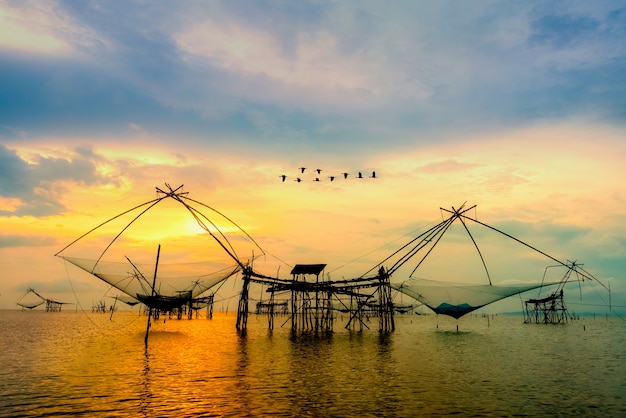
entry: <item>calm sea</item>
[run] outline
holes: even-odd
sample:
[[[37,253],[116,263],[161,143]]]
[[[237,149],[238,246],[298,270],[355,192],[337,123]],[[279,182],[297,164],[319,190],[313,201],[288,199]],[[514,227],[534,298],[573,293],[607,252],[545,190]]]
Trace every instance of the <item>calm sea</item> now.
[[[335,332],[330,336],[290,336],[289,326],[279,327],[288,318],[279,316],[274,331],[268,331],[266,318],[250,315],[247,336],[240,336],[235,329],[236,313],[215,313],[213,319],[160,320],[153,325],[147,349],[144,345],[146,317],[134,312],[116,312],[110,321],[109,315],[71,311],[50,314],[40,311],[0,311],[0,416],[224,416],[405,417],[451,415],[470,416],[626,416],[626,324],[622,319],[586,318],[563,325],[524,325],[520,316],[470,316],[457,320],[431,315],[396,316],[396,332],[380,337],[376,320],[371,321],[371,330],[347,331],[342,326],[348,319],[337,315]]]

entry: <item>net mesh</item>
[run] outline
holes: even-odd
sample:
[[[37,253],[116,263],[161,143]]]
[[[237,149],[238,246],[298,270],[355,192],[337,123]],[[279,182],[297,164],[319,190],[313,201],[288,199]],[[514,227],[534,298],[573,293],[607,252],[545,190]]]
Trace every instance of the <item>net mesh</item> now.
[[[178,297],[184,294],[193,298],[200,296],[214,286],[236,273],[240,267],[237,265],[218,267],[209,263],[194,263],[166,264],[158,266],[156,280],[154,280],[155,264],[137,264],[78,258],[66,256],[60,256],[65,260],[95,276],[131,297],[136,299],[150,296],[152,292],[152,282],[155,281],[155,290],[160,296],[171,297]]]
[[[17,305],[27,309],[33,309],[43,304],[45,301],[38,297],[34,295],[30,295],[32,296],[27,296],[21,299],[16,303]]]
[[[419,301],[438,314],[447,315],[457,319],[479,308],[511,296],[552,284],[543,284],[539,283],[522,285],[512,285],[506,286],[466,284],[448,282],[444,282],[413,278],[400,284],[392,284],[392,288]]]
[[[58,252],[56,256],[100,279],[134,300],[149,304],[167,303],[176,306],[182,303],[190,303],[192,299],[206,296],[207,291],[233,275],[256,258],[264,255],[263,251],[257,244],[239,225],[217,210],[189,197],[182,187],[173,188],[166,184],[166,189],[157,188],[157,198],[140,204],[111,218],[85,233]]]

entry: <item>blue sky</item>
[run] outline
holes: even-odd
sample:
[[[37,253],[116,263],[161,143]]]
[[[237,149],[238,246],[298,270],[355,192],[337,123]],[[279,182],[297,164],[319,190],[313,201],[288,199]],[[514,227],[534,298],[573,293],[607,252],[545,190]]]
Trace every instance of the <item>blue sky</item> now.
[[[68,242],[51,226],[78,222],[79,214],[88,214],[93,224],[148,196],[165,181],[190,185],[200,201],[214,200],[221,210],[258,221],[258,232],[282,257],[298,262],[303,253],[334,263],[323,238],[341,231],[348,249],[339,264],[429,221],[437,220],[439,209],[467,201],[480,207],[484,221],[516,226],[531,241],[551,236],[544,249],[583,258],[594,273],[624,290],[626,198],[621,179],[625,157],[626,83],[626,5],[619,1],[517,2],[507,1],[439,2],[229,1],[221,2],[109,1],[0,1],[0,215],[4,232],[0,237],[1,271],[15,271],[27,251],[33,256],[33,271],[20,271],[18,283],[0,290],[0,307],[13,306],[14,294],[31,283],[66,282],[63,267],[44,280],[39,271],[59,261],[49,257]],[[376,170],[382,180],[352,187],[325,183],[315,192],[309,178],[298,190],[293,181],[300,166],[323,168],[325,174]],[[103,198],[96,209],[88,198]],[[287,174],[289,182],[279,183],[278,175]]]

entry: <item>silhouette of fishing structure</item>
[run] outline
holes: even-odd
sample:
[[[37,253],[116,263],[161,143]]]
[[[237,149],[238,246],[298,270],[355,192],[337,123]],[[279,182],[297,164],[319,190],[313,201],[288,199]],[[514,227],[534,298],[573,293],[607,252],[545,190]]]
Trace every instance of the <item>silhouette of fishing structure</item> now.
[[[210,289],[235,274],[245,266],[238,256],[234,247],[220,227],[234,231],[255,248],[261,249],[252,238],[235,223],[222,213],[187,196],[181,186],[174,188],[167,184],[165,189],[156,188],[157,197],[121,213],[93,228],[69,244],[55,255],[100,279],[122,292],[130,298],[145,305],[147,310],[148,322],[146,332],[146,344],[152,319],[158,320],[161,315],[180,319],[185,316],[190,319],[202,309],[207,309],[207,317],[212,317],[214,296]],[[130,238],[121,239],[123,233],[129,231],[141,217],[165,201],[180,203],[196,225],[206,232],[219,251],[220,255],[226,254],[225,258],[203,262],[160,264],[162,249],[158,243],[155,263],[137,262],[139,256],[147,257],[135,246],[120,249],[115,245]],[[98,230],[115,222],[121,223],[121,231],[113,233],[113,237],[105,248],[95,256],[81,257],[70,253],[84,238]],[[205,215],[196,206],[212,213],[212,217]],[[131,254],[124,251],[138,252],[137,259]]]
[[[437,313],[458,318],[498,300],[533,289],[554,285],[546,282],[512,286],[497,286],[492,284],[490,274],[482,254],[467,225],[471,221],[500,233],[540,253],[564,267],[568,265],[503,232],[466,215],[474,206],[466,209],[464,204],[458,209],[440,209],[450,214],[448,218],[411,240],[358,278],[332,280],[325,273],[326,264],[297,264],[290,269],[291,278],[265,275],[253,269],[254,260],[267,254],[256,241],[231,219],[215,209],[189,197],[182,187],[172,188],[167,182],[165,189],[156,188],[157,197],[124,212],[102,223],[81,236],[59,251],[56,255],[105,282],[146,307],[147,321],[145,340],[146,345],[152,321],[162,316],[192,319],[194,313],[206,308],[208,318],[212,317],[214,297],[224,281],[236,274],[241,276],[242,283],[237,310],[236,328],[242,335],[246,333],[251,302],[250,289],[252,284],[260,285],[270,297],[256,304],[256,315],[267,315],[268,328],[273,329],[279,316],[288,316],[279,326],[290,324],[292,333],[332,333],[337,311],[347,315],[346,330],[369,328],[369,318],[377,318],[379,332],[395,331],[393,290],[408,295]],[[178,268],[160,262],[162,246],[158,244],[154,262],[138,262],[139,256],[131,253],[147,245],[133,245],[125,252],[113,251],[114,243],[133,240],[120,238],[143,216],[165,200],[180,205],[202,231],[207,242],[212,242],[219,252],[211,255],[214,259],[192,264],[200,267],[199,272],[191,272],[189,264],[175,264]],[[468,234],[481,260],[489,283],[481,285],[448,284],[417,279],[413,275],[455,221],[459,222]],[[121,222],[121,231],[115,233],[109,244],[94,257],[84,258],[68,254],[84,237],[116,220]],[[410,261],[418,260],[408,279],[398,284],[391,284],[391,277]],[[571,263],[579,277],[592,280],[591,276],[580,269],[578,264]],[[252,256],[246,259],[238,256],[244,243]],[[202,252],[206,258],[210,253],[204,249],[205,241],[201,242]],[[120,221],[125,217],[130,217],[130,221]]]
[[[385,331],[394,330],[391,293],[388,276],[383,274],[379,277],[337,281],[324,280],[323,270],[326,265],[297,265],[291,270],[292,279],[283,279],[262,274],[252,268],[254,259],[265,255],[265,251],[246,232],[227,216],[213,208],[189,197],[182,189],[182,185],[176,188],[166,184],[166,189],[156,188],[157,197],[121,213],[93,228],[66,246],[55,255],[100,279],[146,307],[147,321],[145,343],[147,344],[152,320],[158,320],[161,316],[191,319],[199,309],[207,308],[207,319],[212,316],[215,292],[225,280],[237,274],[241,274],[243,282],[239,300],[236,327],[241,333],[246,333],[250,302],[249,289],[251,283],[262,284],[270,295],[270,301],[262,309],[268,314],[268,325],[271,330],[274,326],[274,317],[284,312],[284,302],[276,302],[276,296],[282,293],[290,293],[289,318],[282,326],[290,321],[293,332],[332,332],[336,304],[342,312],[350,312],[347,328],[362,327],[369,328],[364,319],[366,314],[377,313],[380,317],[380,329]],[[117,250],[116,244],[133,240],[127,237],[122,240],[122,234],[129,231],[142,216],[164,201],[172,201],[182,206],[195,222],[211,239],[225,257],[219,263],[209,260],[201,272],[192,274],[188,272],[188,264],[180,264],[177,271],[169,265],[161,263],[162,245],[158,244],[153,263],[138,262],[139,256]],[[103,250],[89,257],[80,257],[71,253],[82,240],[99,229],[109,225],[115,221],[122,224]],[[248,259],[240,258],[232,242],[240,243],[245,240],[252,249],[261,253]],[[123,250],[133,252],[139,247],[132,246]],[[236,240],[230,233],[237,231]],[[207,270],[210,266],[220,266],[212,270]]]
[[[92,306],[92,313],[106,313],[108,310],[106,304],[104,300],[100,300],[98,301],[93,303]],[[113,310],[111,306],[110,310]]]
[[[117,302],[120,301],[130,306],[134,306],[140,303],[137,299],[130,297],[126,295],[117,295],[112,297],[114,301],[113,303],[107,307],[105,300],[101,300],[97,301],[92,304],[92,313],[111,313],[111,319],[113,314],[117,309]]]
[[[580,289],[580,283],[587,279],[593,279],[608,291],[610,296],[610,289],[606,287],[596,278],[587,271],[583,269],[581,264],[576,261],[568,261],[565,264],[566,270],[561,279],[556,285],[556,289],[547,296],[529,299],[524,302],[524,322],[527,323],[559,324],[567,322],[569,316],[564,300],[564,293],[563,288],[569,282],[574,281],[578,283]],[[544,272],[543,282],[549,269],[564,267],[560,265],[554,266],[547,266]]]
[[[72,303],[66,302],[62,302],[47,298],[36,292],[33,288],[29,287],[26,292],[22,295],[20,297],[16,303],[17,305],[22,307],[22,309],[27,309],[31,310],[45,303],[45,312],[60,312],[63,305]]]
[[[236,328],[245,333],[249,312],[249,289],[251,283],[261,284],[267,288],[266,292],[270,294],[269,299],[263,306],[263,311],[268,317],[268,328],[273,329],[275,325],[275,316],[285,313],[285,301],[276,302],[281,295],[287,294],[290,309],[289,316],[281,325],[281,327],[291,322],[292,333],[310,332],[332,333],[336,311],[349,313],[345,329],[370,329],[366,322],[368,317],[378,317],[379,331],[386,332],[395,330],[393,315],[393,303],[388,275],[382,269],[377,276],[337,280],[324,279],[324,270],[327,264],[296,264],[290,272],[292,279],[284,279],[262,275],[247,267],[243,269],[243,286],[239,300]]]
[[[558,287],[550,296],[542,299],[529,299],[526,303],[526,322],[531,322],[531,318],[537,323],[541,317],[543,323],[560,323],[567,313],[563,301],[563,287],[573,276],[580,280],[594,280],[607,290],[603,284],[589,273],[581,269],[579,264],[561,261],[505,232],[484,223],[468,215],[469,211],[475,209],[476,205],[465,209],[465,203],[458,209],[439,209],[451,215],[449,217],[408,242],[373,268],[381,266],[385,263],[392,263],[386,273],[392,275],[411,260],[418,260],[408,276],[410,279],[398,284],[391,284],[392,288],[417,300],[437,314],[447,315],[457,319],[469,313],[505,298],[532,290],[552,286]],[[545,282],[545,275],[540,283],[513,285],[494,285],[488,268],[482,253],[468,226],[469,222],[475,223],[498,233],[557,263],[558,267],[566,268],[568,272],[561,281],[554,282]],[[488,283],[482,284],[471,284],[435,281],[417,278],[416,273],[422,264],[442,239],[454,222],[460,223],[470,239],[481,261]]]

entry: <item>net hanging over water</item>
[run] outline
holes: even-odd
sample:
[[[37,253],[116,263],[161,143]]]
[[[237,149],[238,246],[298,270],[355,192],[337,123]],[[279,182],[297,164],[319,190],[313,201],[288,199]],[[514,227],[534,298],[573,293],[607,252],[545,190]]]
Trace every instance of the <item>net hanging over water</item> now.
[[[98,278],[133,299],[153,308],[169,310],[185,303],[190,303],[239,271],[256,256],[261,256],[265,253],[244,230],[228,217],[211,207],[188,197],[181,186],[175,189],[166,184],[166,190],[157,189],[157,198],[134,207],[102,223],[72,242],[55,255]],[[240,258],[240,253],[248,255],[248,259]]]
[[[28,288],[26,292],[20,297],[16,303],[19,306],[26,309],[33,309],[45,303],[45,299],[34,291],[32,288]]]
[[[450,216],[409,241],[371,269],[367,274],[373,270],[388,265],[386,275],[402,274],[409,280],[390,285],[394,289],[419,301],[436,313],[450,316],[457,319],[467,314],[497,301],[531,290],[558,284],[560,282],[536,282],[524,283],[524,277],[516,278],[508,277],[506,282],[520,284],[504,285],[494,285],[485,257],[468,225],[470,223],[485,227],[487,231],[495,232],[497,236],[532,251],[533,255],[539,254],[549,260],[569,269],[573,267],[504,232],[479,221],[467,215],[476,205],[466,208],[464,203],[457,209],[448,210],[441,208],[442,212],[449,213]],[[465,231],[484,271],[485,281],[479,284],[467,277],[461,277],[460,281],[469,281],[456,283],[443,280],[430,280],[418,278],[417,274],[424,276],[425,260],[433,258],[432,254],[450,228],[455,224]],[[444,273],[459,268],[456,264],[457,254],[450,254],[449,259],[441,258],[446,264],[439,266],[444,275],[450,276],[456,273]],[[590,276],[579,271],[583,278],[591,278]],[[457,275],[467,275],[462,269]],[[403,268],[408,268],[408,274],[404,275]],[[504,265],[503,261],[498,259],[498,264]],[[537,259],[528,257],[525,261]],[[502,273],[496,276],[504,277]],[[455,260],[454,264],[449,262]]]
[[[505,286],[497,285],[474,285],[413,278],[400,284],[391,284],[392,288],[417,300],[425,305],[437,314],[447,315],[457,319],[471,312],[490,304],[508,297],[555,283],[544,284],[516,285]]]
[[[239,265],[233,265],[211,272],[211,263],[183,263],[181,264],[159,264],[155,290],[158,295],[166,297],[197,297],[239,271]],[[117,289],[134,298],[141,301],[152,294],[152,281],[155,268],[155,264],[137,264],[77,258],[66,256],[60,256],[66,261],[86,271]]]

